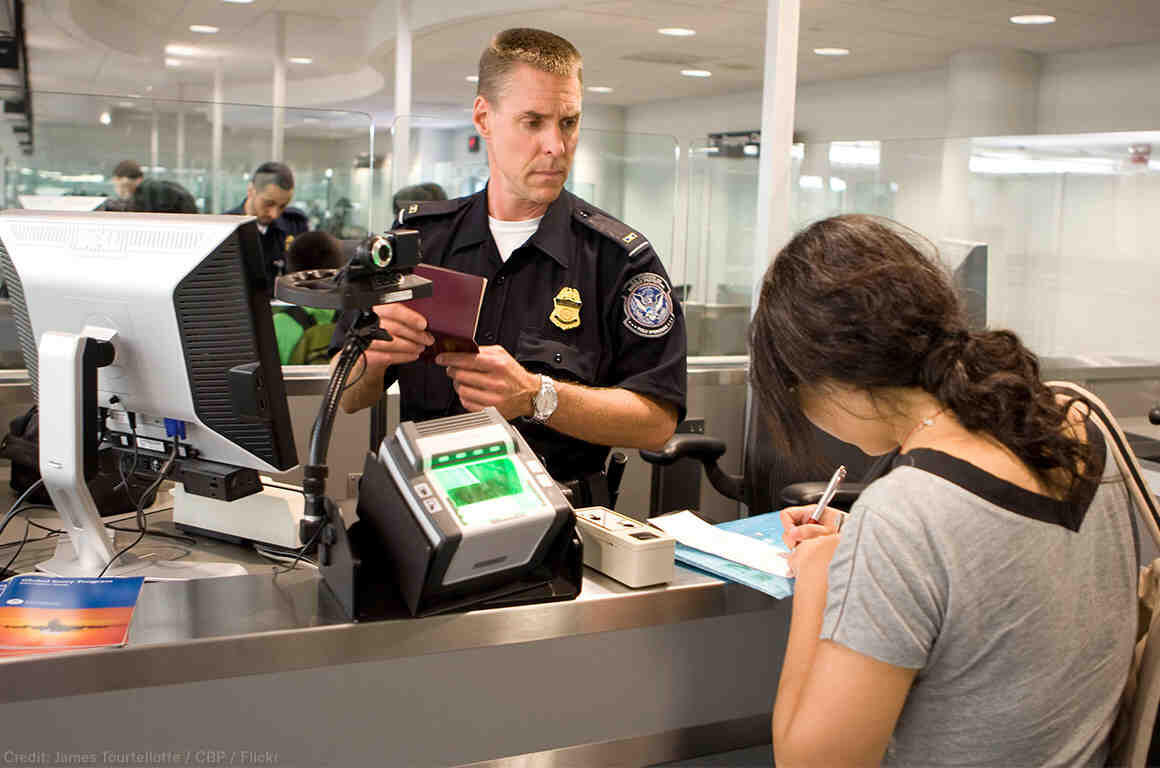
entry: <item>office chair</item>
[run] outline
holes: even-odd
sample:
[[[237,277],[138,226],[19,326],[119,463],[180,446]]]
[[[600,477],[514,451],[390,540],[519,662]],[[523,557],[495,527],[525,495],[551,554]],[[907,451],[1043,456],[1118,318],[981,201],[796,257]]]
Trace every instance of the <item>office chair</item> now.
[[[746,430],[744,465],[742,475],[729,475],[718,466],[718,461],[726,452],[725,441],[710,436],[697,434],[675,434],[660,451],[640,451],[641,458],[653,465],[654,480],[653,506],[650,510],[650,517],[678,509],[696,509],[699,505],[699,483],[681,495],[669,495],[662,499],[656,491],[664,482],[657,479],[665,472],[685,473],[691,460],[701,462],[712,487],[728,498],[742,502],[753,516],[784,507],[816,503],[821,497],[830,476],[839,465],[845,465],[850,478],[859,478],[858,482],[842,482],[830,505],[847,511],[868,483],[885,473],[896,453],[873,457],[815,427],[811,430],[814,443],[824,460],[822,466],[804,467],[790,457],[777,455],[757,408],[751,408]]]

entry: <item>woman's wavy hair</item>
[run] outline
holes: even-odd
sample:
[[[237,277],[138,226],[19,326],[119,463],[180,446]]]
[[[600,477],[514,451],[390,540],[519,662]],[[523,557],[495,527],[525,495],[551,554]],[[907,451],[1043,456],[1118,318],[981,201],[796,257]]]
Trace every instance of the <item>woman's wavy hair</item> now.
[[[1061,404],[1041,381],[1038,358],[1009,330],[969,331],[964,307],[937,257],[933,245],[913,231],[887,219],[863,215],[842,215],[816,222],[795,235],[774,260],[764,276],[757,310],[750,326],[751,376],[758,402],[780,454],[787,456],[810,454],[810,426],[799,404],[798,386],[835,381],[873,393],[882,388],[917,387],[935,396],[968,430],[990,434],[1032,469],[1051,492],[1070,497],[1085,468],[1094,466],[1091,447],[1066,429],[1068,404]]]

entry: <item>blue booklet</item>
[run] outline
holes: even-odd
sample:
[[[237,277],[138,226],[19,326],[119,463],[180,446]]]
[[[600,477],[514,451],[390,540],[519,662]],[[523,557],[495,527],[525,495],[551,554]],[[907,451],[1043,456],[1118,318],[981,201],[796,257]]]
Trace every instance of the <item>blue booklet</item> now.
[[[726,580],[740,583],[779,599],[789,597],[793,592],[793,580],[768,573],[698,550],[683,545],[678,542],[675,546],[675,558],[678,562]],[[717,528],[755,538],[780,550],[788,551],[782,540],[784,530],[777,511],[718,524]]]
[[[124,645],[143,581],[142,577],[120,578],[61,578],[31,574],[14,577],[0,584],[0,653],[5,651],[62,650]]]

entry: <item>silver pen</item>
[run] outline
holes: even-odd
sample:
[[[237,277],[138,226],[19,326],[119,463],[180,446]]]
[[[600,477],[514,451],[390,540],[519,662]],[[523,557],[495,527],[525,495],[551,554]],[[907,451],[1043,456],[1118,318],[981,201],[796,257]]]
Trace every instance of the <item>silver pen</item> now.
[[[830,503],[837,491],[839,483],[843,481],[846,476],[847,471],[844,465],[840,465],[836,470],[830,480],[814,511],[810,514],[809,521],[813,523],[819,523],[826,506]]]

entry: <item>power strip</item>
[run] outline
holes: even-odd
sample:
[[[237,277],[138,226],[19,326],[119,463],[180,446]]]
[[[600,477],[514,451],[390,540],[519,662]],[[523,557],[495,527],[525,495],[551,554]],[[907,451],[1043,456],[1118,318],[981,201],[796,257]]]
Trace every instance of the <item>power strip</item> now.
[[[674,559],[675,539],[662,531],[602,507],[587,507],[574,510],[584,547],[584,564],[632,588],[636,588],[669,582],[673,579],[675,570]]]

